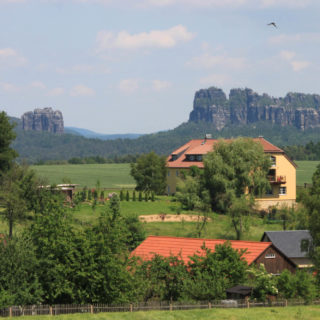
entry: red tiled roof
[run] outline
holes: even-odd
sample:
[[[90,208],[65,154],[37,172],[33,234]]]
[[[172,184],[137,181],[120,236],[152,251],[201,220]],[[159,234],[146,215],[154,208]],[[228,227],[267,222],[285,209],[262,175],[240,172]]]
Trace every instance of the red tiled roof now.
[[[167,160],[167,167],[172,168],[188,168],[192,166],[196,166],[203,169],[203,161],[196,161],[192,162],[190,161],[186,161],[186,155],[204,155],[209,152],[213,151],[214,145],[220,140],[214,139],[195,139],[190,141],[184,145],[180,147],[171,153]],[[259,138],[254,138],[253,141],[262,143],[263,148],[265,153],[284,153],[283,150],[275,146],[260,136]],[[178,158],[176,160],[170,161],[172,155],[178,155]],[[230,139],[226,139],[223,141],[233,141]]]
[[[132,253],[132,255],[141,257],[144,260],[151,260],[155,254],[167,257],[171,255],[177,256],[180,255],[186,264],[190,259],[189,257],[195,254],[201,255],[205,253],[201,248],[203,244],[214,252],[216,244],[222,244],[227,240],[217,239],[209,239],[187,238],[160,236],[149,236],[146,240],[139,245]],[[233,249],[241,250],[242,249],[247,249],[247,252],[243,256],[249,265],[255,261],[266,249],[273,244],[270,242],[242,241],[236,240],[229,241]]]

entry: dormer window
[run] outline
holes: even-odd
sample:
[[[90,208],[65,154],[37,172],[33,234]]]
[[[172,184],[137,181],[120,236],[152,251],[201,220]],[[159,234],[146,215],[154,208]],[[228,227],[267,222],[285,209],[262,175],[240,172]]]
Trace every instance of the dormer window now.
[[[195,161],[195,156],[194,155],[190,155],[189,160],[191,161]]]
[[[172,155],[171,160],[172,161],[173,161],[177,160],[178,156],[176,155]]]
[[[197,155],[196,157],[197,161],[202,161],[202,155]]]

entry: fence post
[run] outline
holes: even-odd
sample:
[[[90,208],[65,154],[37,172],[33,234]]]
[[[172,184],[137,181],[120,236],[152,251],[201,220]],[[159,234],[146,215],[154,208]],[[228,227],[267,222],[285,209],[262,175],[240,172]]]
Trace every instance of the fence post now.
[[[133,304],[130,304],[130,312],[133,312]]]
[[[52,306],[49,306],[49,315],[52,316],[53,314],[53,310]]]
[[[94,312],[93,305],[90,305],[90,313],[93,314]]]
[[[288,301],[289,300],[285,299],[285,303],[284,306],[287,307],[288,305]]]
[[[211,309],[212,305],[211,306],[211,302],[208,303],[208,308]]]
[[[172,311],[172,303],[170,303],[169,308],[170,311]]]
[[[9,307],[9,317],[12,317],[12,307]]]
[[[250,308],[250,303],[248,299],[246,302],[247,308]]]

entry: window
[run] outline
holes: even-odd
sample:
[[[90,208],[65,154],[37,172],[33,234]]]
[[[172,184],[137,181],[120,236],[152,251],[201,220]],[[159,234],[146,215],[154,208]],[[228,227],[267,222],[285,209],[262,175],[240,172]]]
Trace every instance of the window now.
[[[300,246],[301,252],[308,252],[309,250],[310,242],[309,244],[309,239],[303,239],[301,240],[301,244]]]
[[[196,156],[197,160],[198,161],[202,161],[202,155],[198,155]]]
[[[167,172],[168,178],[170,175],[170,171]]]
[[[279,191],[279,195],[286,195],[286,187],[280,187]]]
[[[276,258],[276,255],[273,253],[268,253],[270,254],[266,254],[265,257],[267,259],[272,259]]]
[[[170,186],[167,186],[167,192],[170,196]]]
[[[277,165],[276,164],[276,157],[274,156],[270,156],[271,164],[273,166]]]
[[[174,161],[178,159],[178,156],[176,155],[172,155],[172,156],[171,160]]]
[[[194,161],[195,160],[195,156],[194,155],[190,155],[189,158],[190,161]]]
[[[178,178],[179,174],[179,170],[176,170],[176,175]]]

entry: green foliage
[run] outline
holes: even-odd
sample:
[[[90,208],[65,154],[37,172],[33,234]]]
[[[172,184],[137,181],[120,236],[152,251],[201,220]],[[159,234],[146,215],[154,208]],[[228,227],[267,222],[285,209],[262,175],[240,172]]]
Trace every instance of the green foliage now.
[[[168,257],[163,257],[159,255],[155,255],[152,259],[148,261],[138,262],[138,267],[135,276],[143,281],[143,295],[142,297],[144,301],[151,300],[172,300],[176,301],[182,298],[184,291],[184,282],[188,275],[186,267],[181,257],[172,256]]]
[[[296,274],[291,274],[288,270],[284,270],[279,277],[276,278],[277,282],[277,287],[279,291],[279,296],[288,299],[295,298],[299,298],[309,302],[316,298],[317,289],[314,277],[309,273],[302,270],[298,270]]]
[[[90,188],[88,191],[88,200],[91,201],[92,199],[92,191]]]
[[[0,211],[0,214],[8,224],[9,228],[9,238],[11,238],[13,233],[13,227],[16,222],[26,219],[27,211],[30,210],[35,209],[37,201],[41,200],[37,196],[37,186],[35,181],[34,172],[30,171],[25,167],[20,166],[16,164],[12,164],[8,171],[2,174],[0,178],[0,204],[4,207],[4,211]]]
[[[140,156],[135,164],[133,162],[131,165],[131,175],[135,180],[137,185],[136,189],[146,191],[144,192],[149,192],[153,191],[157,194],[163,194],[165,190],[166,186],[166,161],[165,157],[158,156],[155,152],[150,152],[149,154],[145,154]]]
[[[130,197],[129,192],[127,189],[126,196],[126,201],[130,201]]]
[[[120,196],[119,194],[120,200],[121,201],[125,200],[124,199],[124,197],[123,190],[120,190]]]
[[[136,201],[136,195],[135,190],[133,190],[132,201]]]
[[[11,240],[8,239],[0,241],[0,308],[15,305],[26,305],[35,304],[41,302],[43,291],[42,293],[41,285],[37,276],[38,262],[36,258],[33,245],[29,238],[21,236],[18,236]]]
[[[0,113],[0,173],[7,171],[10,167],[14,159],[18,156],[17,152],[13,149],[12,150],[11,144],[16,137],[16,135],[13,129],[16,126],[13,124],[11,124],[8,117],[4,111],[3,111],[1,112]]]
[[[249,269],[248,271],[249,277],[252,282],[254,288],[252,293],[252,297],[260,301],[264,301],[266,300],[268,296],[274,296],[278,294],[276,279],[273,275],[267,272],[263,264],[260,264],[259,267],[254,266]]]
[[[243,283],[246,279],[247,262],[242,258],[243,252],[239,252],[231,248],[231,244],[227,242],[221,245],[216,245],[214,253],[204,245],[202,249],[206,250],[206,255],[202,256],[195,255],[190,258],[190,262],[188,264],[188,269],[190,273],[190,277],[185,282],[186,295],[193,300],[212,300],[225,298],[225,290],[229,287]]]
[[[154,202],[155,200],[155,193],[156,192],[152,191],[151,196],[151,201]]]
[[[141,203],[142,199],[142,193],[140,190],[139,193],[138,199]]]

